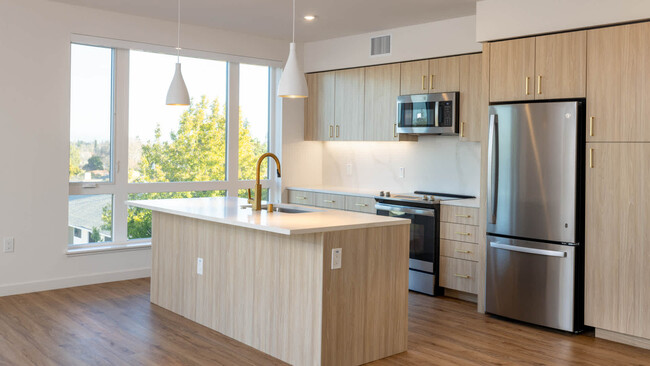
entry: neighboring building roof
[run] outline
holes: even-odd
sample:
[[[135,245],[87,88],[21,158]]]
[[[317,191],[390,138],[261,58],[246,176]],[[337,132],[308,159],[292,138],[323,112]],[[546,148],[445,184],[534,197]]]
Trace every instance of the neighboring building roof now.
[[[90,231],[95,227],[99,229],[101,234],[105,236],[113,236],[110,231],[102,229],[103,222],[102,217],[103,207],[110,206],[112,211],[112,195],[71,195],[69,198],[69,226],[86,229]]]

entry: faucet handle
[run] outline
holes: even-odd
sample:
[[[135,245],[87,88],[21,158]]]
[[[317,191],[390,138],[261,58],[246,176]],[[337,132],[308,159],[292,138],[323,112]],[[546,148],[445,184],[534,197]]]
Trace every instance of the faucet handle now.
[[[249,188],[247,189],[248,197],[248,203],[251,204],[255,201],[253,199],[252,197],[251,188]]]

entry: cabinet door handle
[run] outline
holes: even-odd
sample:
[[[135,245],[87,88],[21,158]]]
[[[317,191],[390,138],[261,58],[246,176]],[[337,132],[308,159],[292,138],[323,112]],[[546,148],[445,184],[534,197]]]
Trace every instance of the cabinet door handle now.
[[[333,127],[331,124],[329,127],[329,138],[332,138],[333,136]]]
[[[434,76],[436,75],[432,74],[430,76],[430,89],[432,89],[433,91],[434,87]]]
[[[427,77],[428,76],[424,75],[422,77],[422,90],[427,90],[426,87],[426,81]]]
[[[461,122],[460,129],[460,136],[461,138],[465,137],[464,134],[464,128],[465,122]]]
[[[456,277],[465,279],[469,279],[470,277],[469,275],[455,274],[453,275]]]
[[[324,203],[335,203],[335,201],[333,200],[323,200]]]
[[[525,93],[526,95],[530,95],[529,87],[530,77],[526,77],[525,82]]]
[[[361,203],[355,203],[355,206],[363,207],[367,207],[368,205],[369,204]]]
[[[463,232],[456,232],[457,235],[470,236],[471,236],[471,233]]]
[[[589,162],[590,168],[594,168],[593,159],[593,154],[594,150],[592,147],[589,151],[589,155],[590,163]]]
[[[336,125],[335,129],[336,133],[335,135],[337,139],[338,137],[339,139],[339,134],[340,130],[339,125]]]
[[[455,217],[469,218],[473,217],[470,215],[460,214],[456,214]]]
[[[472,252],[468,250],[463,250],[457,249],[456,252],[459,253],[467,254],[471,254]]]
[[[594,135],[593,129],[595,116],[591,116],[590,119],[589,135],[593,137]]]
[[[397,123],[394,124],[393,133],[393,137],[396,138],[398,137],[397,132]]]
[[[541,95],[542,93],[542,76],[540,75],[538,75],[538,85],[537,89],[538,95]]]

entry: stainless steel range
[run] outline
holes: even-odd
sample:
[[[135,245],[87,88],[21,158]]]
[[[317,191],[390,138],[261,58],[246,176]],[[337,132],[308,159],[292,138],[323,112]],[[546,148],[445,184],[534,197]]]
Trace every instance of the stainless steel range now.
[[[415,191],[414,193],[396,194],[381,191],[379,196],[375,196],[376,203],[375,207],[378,215],[398,217],[411,219],[410,236],[409,283],[409,289],[434,296],[443,294],[438,284],[439,264],[439,210],[441,201],[458,199],[475,198],[470,196],[421,191]]]

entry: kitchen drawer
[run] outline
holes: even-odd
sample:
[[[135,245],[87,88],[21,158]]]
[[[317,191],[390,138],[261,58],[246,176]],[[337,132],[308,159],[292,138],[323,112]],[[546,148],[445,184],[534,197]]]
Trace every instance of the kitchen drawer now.
[[[474,294],[477,294],[478,289],[477,268],[477,262],[441,256],[440,259],[440,272],[439,285],[442,287],[456,290]]]
[[[315,203],[316,206],[319,207],[334,209],[338,209],[342,210],[345,209],[345,196],[343,195],[332,194],[318,193],[314,193]]]
[[[479,210],[478,208],[458,206],[441,205],[440,220],[442,222],[456,223],[461,224],[479,226],[479,217],[478,219]]]
[[[289,203],[294,204],[310,205],[311,206],[315,205],[315,193],[306,191],[290,190],[288,192],[288,199]]]
[[[478,261],[478,244],[440,239],[440,255],[442,256],[449,257],[466,260],[474,261]]]
[[[466,225],[442,222],[440,224],[440,239],[445,239],[473,243],[477,243],[478,226]]]
[[[345,209],[351,211],[361,212],[365,213],[376,214],[375,204],[375,200],[374,198],[354,196],[345,196]]]

